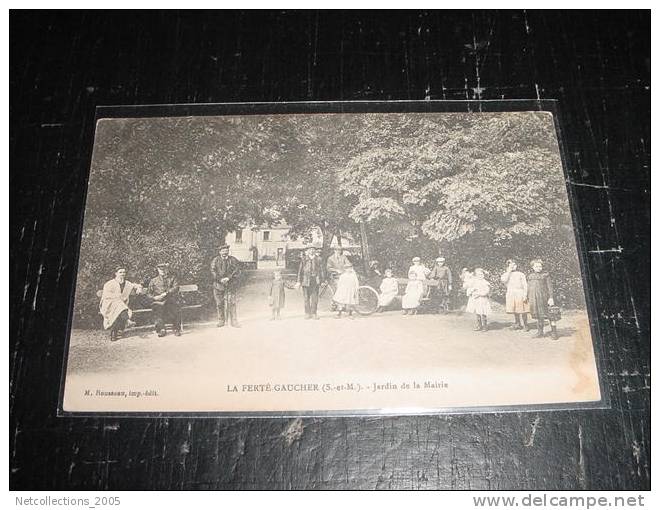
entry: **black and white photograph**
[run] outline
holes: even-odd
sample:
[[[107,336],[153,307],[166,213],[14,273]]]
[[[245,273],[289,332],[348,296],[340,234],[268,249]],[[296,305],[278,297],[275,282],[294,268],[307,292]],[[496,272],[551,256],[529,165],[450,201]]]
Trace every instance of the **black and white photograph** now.
[[[494,112],[257,114],[243,115],[101,118],[97,121],[79,258],[63,396],[63,412],[214,412],[218,413],[411,412],[506,406],[598,403],[601,399],[596,357],[554,117],[549,111],[500,111]]]

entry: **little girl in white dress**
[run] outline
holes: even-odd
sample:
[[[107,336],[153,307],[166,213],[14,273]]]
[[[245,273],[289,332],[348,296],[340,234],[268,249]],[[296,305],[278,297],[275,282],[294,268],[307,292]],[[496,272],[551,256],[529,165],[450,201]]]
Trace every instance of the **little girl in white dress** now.
[[[416,272],[412,271],[408,274],[409,281],[406,287],[405,293],[402,300],[403,315],[412,315],[416,314],[424,292],[424,285],[422,281],[417,278]]]

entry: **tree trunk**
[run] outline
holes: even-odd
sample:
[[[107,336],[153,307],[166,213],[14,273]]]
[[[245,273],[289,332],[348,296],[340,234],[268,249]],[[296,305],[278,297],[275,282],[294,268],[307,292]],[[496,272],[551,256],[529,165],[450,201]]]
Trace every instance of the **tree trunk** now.
[[[365,274],[369,274],[370,267],[369,266],[371,257],[370,254],[369,246],[366,228],[364,221],[360,221],[360,233],[362,253],[363,263]]]
[[[318,228],[320,228],[323,240],[322,243],[322,261],[324,264],[328,257],[328,253],[331,245],[334,234],[331,234],[327,226],[323,225]]]

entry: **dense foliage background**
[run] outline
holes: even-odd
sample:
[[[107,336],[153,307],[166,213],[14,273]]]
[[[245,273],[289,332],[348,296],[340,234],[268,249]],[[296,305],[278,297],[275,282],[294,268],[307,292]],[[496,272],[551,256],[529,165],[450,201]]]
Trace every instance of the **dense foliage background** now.
[[[497,297],[504,295],[498,279],[507,258],[514,257],[525,272],[531,258],[542,257],[555,280],[558,301],[565,306],[583,306],[580,274],[559,154],[551,115],[543,112],[516,113],[442,114],[352,114],[136,119],[104,119],[98,125],[90,179],[77,285],[75,323],[90,325],[99,319],[96,292],[113,274],[116,264],[127,264],[131,281],[148,282],[158,261],[169,261],[184,283],[198,283],[204,292],[209,288],[209,264],[226,233],[243,224],[267,224],[282,220],[292,226],[293,235],[304,235],[314,228],[321,229],[326,252],[334,236],[346,233],[361,241],[366,234],[369,256],[403,275],[413,255],[420,255],[429,264],[441,252],[457,275],[462,267],[487,269]]]

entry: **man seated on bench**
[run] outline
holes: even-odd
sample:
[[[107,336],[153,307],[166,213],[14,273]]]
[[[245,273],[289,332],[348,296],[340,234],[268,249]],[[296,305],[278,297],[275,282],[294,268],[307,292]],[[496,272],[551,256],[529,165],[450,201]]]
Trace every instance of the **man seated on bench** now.
[[[142,286],[126,280],[126,267],[120,266],[115,269],[115,277],[104,284],[101,295],[100,308],[100,313],[103,317],[103,325],[105,330],[109,330],[110,334],[110,341],[113,342],[121,338],[123,331],[130,322],[131,311],[128,306],[130,296],[133,294],[138,294],[142,293]]]
[[[169,273],[169,264],[165,263],[157,264],[158,276],[149,281],[148,294],[152,301],[152,309],[156,332],[158,337],[163,337],[166,335],[165,324],[170,322],[173,326],[175,336],[181,336],[181,306],[179,290],[179,284],[177,278]]]

